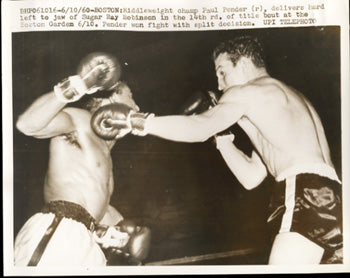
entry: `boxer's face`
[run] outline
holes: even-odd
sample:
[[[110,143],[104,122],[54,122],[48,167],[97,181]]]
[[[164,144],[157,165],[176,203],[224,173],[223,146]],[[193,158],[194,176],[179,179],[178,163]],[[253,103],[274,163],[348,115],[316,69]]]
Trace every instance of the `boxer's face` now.
[[[128,86],[123,86],[123,87],[118,90],[118,91],[113,93],[108,99],[109,103],[123,103],[131,107],[133,110],[138,111],[139,111],[139,108],[135,102],[133,98],[132,92]]]
[[[243,75],[243,71],[241,66],[240,59],[238,62],[236,66],[234,66],[228,54],[226,53],[222,53],[216,58],[215,63],[216,74],[218,83],[218,88],[219,90],[224,92],[231,87],[244,84],[245,80]]]

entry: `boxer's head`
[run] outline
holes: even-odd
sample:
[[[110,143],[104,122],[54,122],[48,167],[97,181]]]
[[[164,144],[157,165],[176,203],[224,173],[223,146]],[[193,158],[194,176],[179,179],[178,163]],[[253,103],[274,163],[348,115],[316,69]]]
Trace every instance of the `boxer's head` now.
[[[139,108],[134,101],[132,93],[130,89],[126,83],[122,82],[118,82],[114,90],[108,92],[104,91],[99,92],[92,95],[91,94],[89,99],[85,101],[83,108],[87,109],[92,113],[102,106],[113,103],[122,103],[127,105],[131,107],[134,111],[139,111]]]
[[[114,93],[109,97],[109,101],[112,103],[122,103],[127,105],[136,111],[139,111],[139,108],[135,102],[133,98],[133,94],[132,94],[131,90],[127,84],[123,82],[119,82]]]
[[[235,67],[242,56],[250,59],[256,67],[265,67],[264,52],[262,47],[260,43],[257,38],[249,36],[240,36],[228,41],[220,43],[215,49],[213,53],[213,60],[215,61],[220,54],[228,53],[227,54]]]
[[[264,75],[267,75],[265,67],[265,62],[263,58],[263,51],[261,46],[257,39],[249,36],[242,36],[226,42],[221,43],[213,52],[213,56],[218,83],[218,90],[225,92],[231,87],[245,84],[250,81]]]

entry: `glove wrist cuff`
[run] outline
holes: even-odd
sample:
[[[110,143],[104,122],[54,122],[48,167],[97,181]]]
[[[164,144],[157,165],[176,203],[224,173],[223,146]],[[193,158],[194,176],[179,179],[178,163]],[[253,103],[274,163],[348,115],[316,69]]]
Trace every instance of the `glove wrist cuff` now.
[[[80,76],[76,75],[67,78],[60,82],[56,85],[54,87],[54,91],[56,98],[62,102],[67,103],[74,102],[78,100],[84,95],[85,95],[88,89],[83,81]]]
[[[147,125],[149,119],[154,117],[156,115],[152,113],[143,114],[145,113],[134,113],[131,115],[131,119],[132,133],[135,135],[144,136],[148,134],[148,130]]]
[[[215,136],[216,147],[219,151],[222,150],[227,149],[227,147],[231,148],[235,137],[234,134],[231,133],[226,135]]]

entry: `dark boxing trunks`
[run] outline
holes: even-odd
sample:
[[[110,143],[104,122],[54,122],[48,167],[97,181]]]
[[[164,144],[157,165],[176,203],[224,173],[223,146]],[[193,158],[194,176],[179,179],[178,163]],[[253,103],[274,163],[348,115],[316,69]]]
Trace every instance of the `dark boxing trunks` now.
[[[300,174],[275,184],[269,207],[269,216],[267,220],[273,239],[278,232],[296,232],[304,236],[314,242],[325,250],[321,263],[342,263],[342,248],[343,244],[342,227],[342,196],[341,185],[336,181],[314,174]]]
[[[36,266],[39,262],[45,250],[47,245],[62,219],[65,218],[69,218],[81,223],[85,225],[88,230],[93,231],[95,228],[95,222],[94,218],[90,215],[88,211],[79,205],[71,202],[64,201],[58,200],[46,204],[41,211],[43,213],[51,213],[55,214],[55,218],[53,220],[51,224],[47,229],[44,235],[35,250],[27,266]]]

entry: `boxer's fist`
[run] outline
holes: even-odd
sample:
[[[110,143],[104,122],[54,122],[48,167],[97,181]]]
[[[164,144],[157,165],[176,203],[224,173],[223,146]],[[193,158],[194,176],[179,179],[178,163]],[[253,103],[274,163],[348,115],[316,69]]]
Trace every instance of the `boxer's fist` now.
[[[185,102],[180,108],[179,110],[179,114],[186,115],[191,115],[203,113],[205,111],[216,105],[218,100],[218,94],[212,91],[205,92],[201,91],[198,90],[190,96],[188,98]]]
[[[120,228],[120,231],[125,232],[129,234],[131,234],[135,232],[136,230],[136,225],[133,221],[129,220],[125,220],[125,219],[121,221],[116,225]]]
[[[104,249],[113,248],[119,248],[117,249],[123,248],[126,246],[130,239],[130,237],[128,233],[120,231],[120,229],[113,226],[103,225],[97,225],[93,233],[94,240]]]
[[[151,232],[149,228],[144,226],[137,226],[132,222],[128,220],[123,220],[116,226],[119,226],[121,232],[127,233],[130,237],[128,242],[122,250],[123,250],[124,255],[129,256],[136,260],[140,261],[144,260],[147,256],[149,252],[150,248],[151,236]]]
[[[215,91],[207,91],[207,95],[210,103],[212,107],[213,106],[217,105],[218,101],[219,101],[220,97],[221,94]]]
[[[114,103],[112,104],[106,105],[99,108],[93,115],[91,119],[91,126],[94,132],[100,137],[105,140],[112,140],[121,138],[130,132],[132,132],[134,135],[143,136],[147,134],[146,126],[146,122],[149,117],[153,117],[155,114],[151,114],[136,112],[129,106],[122,103]]]
[[[89,91],[85,92],[89,94],[95,92],[98,90],[108,90],[113,89],[116,85],[120,77],[121,73],[121,67],[117,59],[109,54],[105,53],[98,53],[92,53],[87,56],[83,58],[78,67],[77,73],[81,78],[84,82]]]
[[[71,76],[65,79],[54,87],[54,91],[57,98],[66,103],[79,100],[83,95],[95,93],[99,90],[112,90],[117,84],[121,74],[121,68],[119,63],[116,58],[106,53],[92,53],[82,59],[77,70],[77,75]]]
[[[111,140],[118,139],[124,136],[129,133],[132,129],[130,118],[130,114],[132,110],[129,106],[121,103],[115,103],[100,107],[91,117],[91,127],[94,132],[101,138],[105,140]]]
[[[210,103],[205,93],[201,91],[196,91],[196,92],[189,96],[183,104],[179,109],[179,114],[184,115],[190,115],[199,114],[209,109],[210,105]]]
[[[134,264],[140,264],[148,255],[150,248],[151,236],[151,232],[149,228],[144,226],[139,226],[135,225],[132,221],[127,220],[123,220],[115,226],[109,226],[101,225],[97,226],[95,231],[93,232],[93,236],[96,242],[101,246],[104,253],[105,253],[109,260],[113,261],[118,257],[121,258],[127,258],[128,262]],[[118,255],[116,258],[115,255]]]

